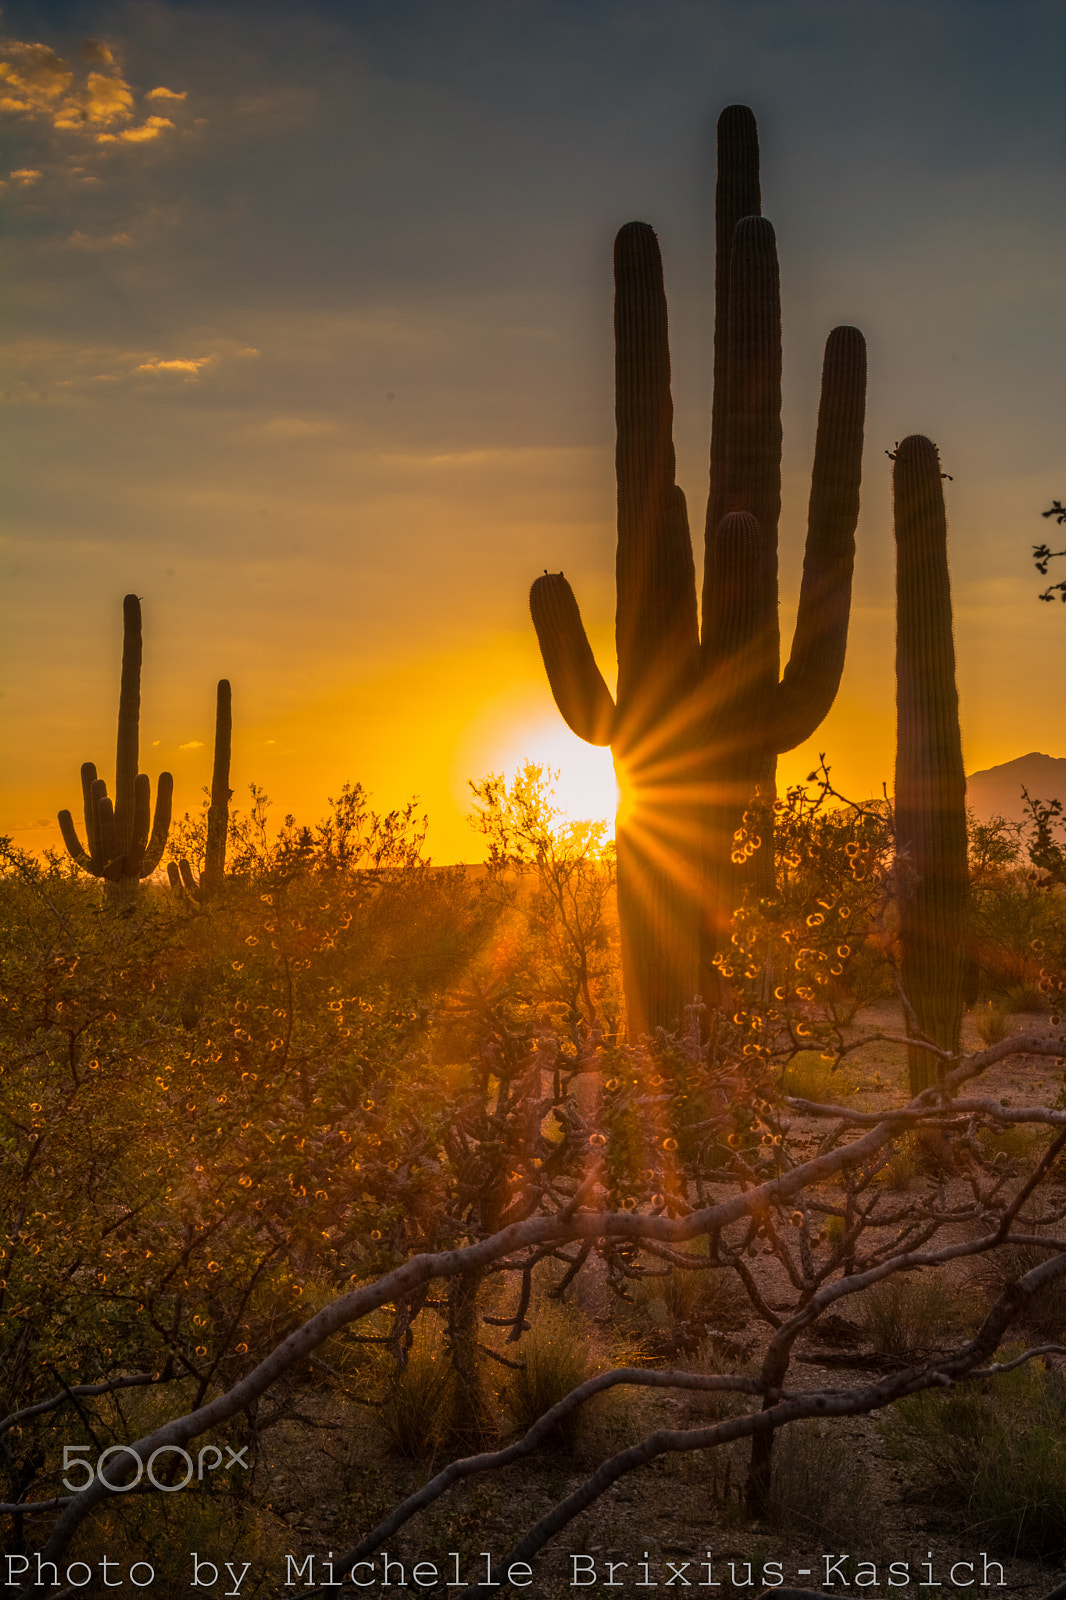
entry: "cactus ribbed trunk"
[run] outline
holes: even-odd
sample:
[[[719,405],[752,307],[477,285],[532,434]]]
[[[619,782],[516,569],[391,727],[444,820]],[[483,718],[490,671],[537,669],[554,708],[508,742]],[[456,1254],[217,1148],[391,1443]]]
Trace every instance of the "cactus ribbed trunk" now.
[[[895,780],[895,824],[900,883],[900,981],[914,1016],[907,1024],[945,1051],[958,1052],[965,976],[969,893],[964,772],[956,686],[946,522],[939,457],[934,443],[921,436],[911,436],[898,444],[893,475],[897,569],[897,750]],[[937,1082],[939,1063],[936,1056],[914,1043],[907,1048],[912,1095]]]
[[[215,893],[222,885],[225,867],[225,857],[229,818],[229,803],[232,792],[229,786],[232,724],[231,705],[231,687],[228,680],[220,680],[217,687],[216,720],[211,794],[207,820],[207,832],[204,867],[201,876],[201,890],[205,896]]]
[[[615,248],[618,702],[613,700],[594,660],[571,589],[562,574],[546,574],[532,586],[531,611],[556,704],[573,731],[593,744],[611,744],[622,795],[617,827],[619,907],[628,1028],[634,1038],[658,1025],[673,1027],[699,988],[709,999],[719,992],[714,958],[728,943],[730,918],[743,893],[733,836],[756,789],[772,800],[776,756],[810,736],[828,711],[838,687],[846,642],[861,464],[865,389],[865,344],[855,328],[833,329],[826,346],[801,596],[789,664],[781,677],[777,603],[777,532],[781,495],[781,349],[778,271],[773,229],[761,216],[757,130],[749,108],[733,105],[720,118],[716,200],[716,312],[711,457],[701,635],[697,611],[693,556],[684,497],[675,484],[667,313],[658,243],[650,226],[634,222],[620,230]],[[768,838],[756,864],[772,871]]]
[[[58,821],[67,851],[80,867],[103,880],[107,899],[120,902],[133,898],[139,880],[150,876],[161,860],[170,824],[173,784],[170,773],[159,774],[154,822],[151,811],[150,779],[139,771],[139,723],[142,646],[141,610],[138,596],[130,594],[123,599],[123,645],[117,742],[115,800],[108,799],[105,781],[98,778],[95,765],[88,761],[81,768],[86,841],[83,848],[69,810],[60,811]]]
[[[229,802],[233,794],[229,786],[232,724],[231,705],[231,687],[228,680],[220,680],[217,686],[215,734],[212,775],[203,866],[198,882],[192,866],[187,858],[169,862],[167,868],[171,889],[202,907],[223,885],[229,821]]]

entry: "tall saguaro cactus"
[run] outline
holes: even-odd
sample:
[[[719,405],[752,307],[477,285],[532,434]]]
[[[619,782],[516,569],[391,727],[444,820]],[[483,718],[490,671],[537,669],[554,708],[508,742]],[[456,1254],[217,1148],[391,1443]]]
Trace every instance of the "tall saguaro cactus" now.
[[[900,979],[913,1014],[907,1032],[917,1030],[943,1050],[958,1051],[963,1002],[969,893],[964,770],[959,722],[944,503],[938,451],[929,439],[911,435],[897,446],[893,475],[897,569],[897,748],[895,782],[895,820],[901,879],[900,916]],[[918,1093],[937,1079],[937,1058],[916,1044],[908,1046],[911,1093]]]
[[[715,342],[710,491],[707,515],[701,634],[686,505],[675,480],[666,302],[658,243],[650,226],[633,222],[619,231],[615,248],[618,695],[612,698],[592,654],[571,588],[561,573],[541,576],[532,586],[531,610],[555,701],[572,730],[590,743],[611,745],[622,796],[616,831],[624,980],[631,1033],[674,1023],[697,989],[715,990],[713,959],[727,941],[729,918],[740,897],[733,837],[756,787],[771,796],[777,755],[809,738],[826,714],[839,686],[846,642],[860,481],[866,378],[864,340],[854,327],[836,327],[826,343],[800,602],[789,662],[781,676],[777,608],[777,532],[781,493],[780,298],[774,229],[761,217],[757,130],[750,109],[732,105],[719,117],[716,210]]]
[[[219,680],[216,694],[216,716],[211,791],[208,811],[204,864],[198,883],[188,860],[184,858],[177,864],[169,862],[167,869],[171,887],[178,892],[183,891],[198,903],[205,901],[220,889],[224,880],[226,847],[229,822],[231,739],[232,729],[231,686],[228,680]]]
[[[159,775],[154,821],[151,814],[150,778],[139,772],[139,724],[142,641],[140,601],[136,595],[126,595],[123,602],[124,627],[114,802],[107,795],[106,782],[98,777],[95,765],[88,761],[81,768],[87,848],[82,846],[69,809],[60,812],[58,819],[64,842],[75,863],[105,882],[105,891],[112,899],[133,893],[139,880],[148,877],[160,863],[170,824],[173,787],[172,774],[164,772]]]

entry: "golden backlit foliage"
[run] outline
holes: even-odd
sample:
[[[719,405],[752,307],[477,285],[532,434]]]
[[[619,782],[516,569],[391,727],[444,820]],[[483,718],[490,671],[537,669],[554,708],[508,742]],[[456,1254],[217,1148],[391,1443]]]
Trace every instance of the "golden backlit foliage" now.
[[[461,1452],[496,1444],[502,1408],[520,1411],[508,1347],[540,1327],[529,1361],[563,1410],[541,1433],[570,1437],[569,1412],[607,1383],[644,1381],[631,1366],[589,1377],[558,1349],[566,1395],[539,1369],[564,1337],[551,1306],[592,1262],[624,1325],[651,1327],[642,1358],[697,1363],[695,1370],[647,1378],[683,1388],[716,1383],[779,1407],[793,1337],[823,1313],[921,1259],[931,1277],[957,1259],[959,1227],[971,1227],[975,1255],[1022,1238],[1011,1218],[1039,1227],[1062,1210],[1054,1190],[1063,1112],[965,1099],[966,1079],[1013,1049],[1009,1039],[951,1073],[945,1105],[891,1114],[855,1097],[861,1073],[831,1070],[862,1043],[845,1016],[890,951],[892,870],[886,809],[827,807],[828,779],[779,806],[775,890],[737,913],[728,980],[736,1001],[732,1015],[691,1004],[680,1031],[627,1045],[619,1022],[610,847],[599,826],[561,820],[539,769],[529,765],[511,785],[492,777],[472,787],[493,858],[485,873],[434,869],[424,856],[424,821],[413,808],[376,815],[361,787],[346,785],[319,823],[270,828],[264,795],[232,818],[227,884],[207,908],[152,884],[119,912],[68,864],[0,851],[0,1199],[8,1219],[0,1278],[0,1425],[7,1442],[0,1496],[7,1507],[61,1495],[60,1446],[125,1444],[171,1417],[193,1438],[196,1407],[225,1400],[229,1443],[258,1447],[270,1424],[293,1418],[312,1435],[324,1391],[344,1415],[380,1414],[398,1449],[419,1445],[414,1379],[427,1379],[426,1443]],[[919,1178],[906,1141],[917,1116],[949,1128],[959,1191],[945,1207],[942,1170],[913,1194],[894,1196]],[[768,1331],[760,1376],[708,1377],[706,1342],[739,1320]],[[144,1538],[145,1503],[109,1497],[96,1539]],[[847,1412],[855,1390],[791,1399],[780,1419]],[[964,1345],[949,1358],[961,1376],[992,1355],[1002,1330],[995,1321],[985,1346]],[[173,847],[198,865],[204,819],[187,817]],[[910,1393],[895,1365],[859,1409]],[[816,1051],[829,1058],[817,1090],[833,1113],[789,1096],[812,1092]],[[753,1454],[748,1497],[764,1494],[765,1448]],[[1004,1328],[1016,1309],[1013,1288],[995,1303]],[[1042,1284],[1059,1258],[1042,1253],[1032,1270]],[[721,1442],[711,1423],[692,1437],[707,1448]],[[940,1381],[927,1361],[911,1388]],[[982,835],[986,862],[1004,851]],[[252,1495],[239,1516],[264,1512]]]

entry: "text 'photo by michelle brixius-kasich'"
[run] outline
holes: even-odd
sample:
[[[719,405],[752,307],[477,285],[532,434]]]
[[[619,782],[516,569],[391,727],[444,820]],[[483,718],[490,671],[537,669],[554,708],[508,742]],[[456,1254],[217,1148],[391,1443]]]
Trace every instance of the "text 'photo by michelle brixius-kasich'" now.
[[[1066,459],[1062,453],[1064,0],[4,0],[0,21],[4,468],[0,730],[0,1596],[412,1600],[763,1600],[1066,1600]]]

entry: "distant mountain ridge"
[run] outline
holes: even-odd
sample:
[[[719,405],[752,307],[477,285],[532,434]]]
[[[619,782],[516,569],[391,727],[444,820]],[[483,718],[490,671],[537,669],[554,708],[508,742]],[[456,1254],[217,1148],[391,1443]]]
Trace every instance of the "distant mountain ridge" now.
[[[1061,798],[1066,804],[1066,758],[1032,752],[1007,762],[967,776],[967,804],[981,822],[987,822],[994,816],[1001,816],[1012,821],[1021,821],[1024,815],[1023,786],[1033,799]]]

